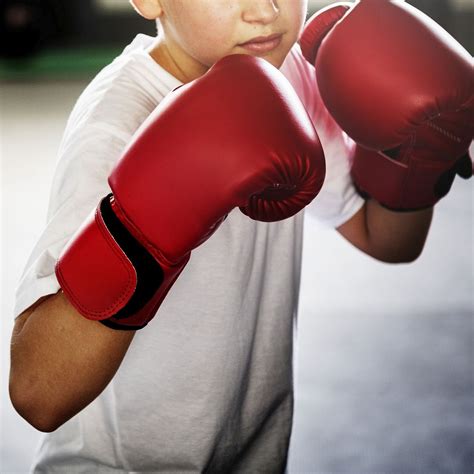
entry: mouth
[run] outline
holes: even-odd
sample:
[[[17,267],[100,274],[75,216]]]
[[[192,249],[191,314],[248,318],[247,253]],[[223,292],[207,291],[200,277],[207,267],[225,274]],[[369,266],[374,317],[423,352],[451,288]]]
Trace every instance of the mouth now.
[[[251,52],[256,53],[266,53],[271,51],[275,49],[280,45],[282,38],[282,34],[275,34],[267,36],[259,36],[252,39],[244,43],[239,44],[238,46]]]

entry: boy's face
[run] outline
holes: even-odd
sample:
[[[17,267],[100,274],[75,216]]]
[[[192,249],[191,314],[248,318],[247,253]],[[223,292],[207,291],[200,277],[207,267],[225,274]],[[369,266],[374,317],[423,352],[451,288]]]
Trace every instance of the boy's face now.
[[[189,74],[194,75],[204,72],[217,61],[223,57],[232,54],[248,54],[264,58],[276,67],[280,67],[292,46],[298,39],[306,16],[307,0],[159,0],[162,12],[159,18],[163,27],[168,48],[182,67],[190,68]]]

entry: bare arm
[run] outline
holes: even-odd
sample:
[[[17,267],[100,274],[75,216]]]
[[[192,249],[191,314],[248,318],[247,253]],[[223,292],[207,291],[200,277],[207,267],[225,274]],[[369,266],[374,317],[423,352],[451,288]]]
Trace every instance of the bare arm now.
[[[337,229],[342,235],[355,246],[367,254],[379,260],[390,263],[405,263],[414,261],[422,252],[431,223],[433,212],[433,208],[410,212],[395,212],[388,210],[373,200],[368,200],[365,204],[352,218]]]
[[[135,331],[120,331],[109,329],[98,322],[85,319],[72,306],[61,291],[53,295],[43,298],[20,315],[15,322],[11,342],[10,393],[11,401],[18,413],[39,431],[53,431],[84,408],[100,394],[114,376],[133,338]]]

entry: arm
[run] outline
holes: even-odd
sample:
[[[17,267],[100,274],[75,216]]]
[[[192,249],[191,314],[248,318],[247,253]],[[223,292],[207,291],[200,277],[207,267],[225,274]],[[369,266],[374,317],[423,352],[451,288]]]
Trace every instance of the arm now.
[[[81,316],[66,299],[63,293],[60,291],[54,295],[43,298],[21,314],[16,320],[11,339],[11,361],[9,387],[12,404],[20,415],[38,430],[48,432],[55,430],[94,400],[105,388],[116,372],[133,338],[135,331],[116,331],[108,328],[98,322],[88,320]]]
[[[10,384],[11,399],[18,412],[34,426],[43,431],[52,431],[81,410],[101,393],[118,369],[136,329],[143,327],[154,317],[160,304],[187,261],[192,250],[210,237],[231,210],[238,206],[245,215],[263,221],[275,221],[294,215],[315,197],[324,181],[324,154],[316,132],[291,86],[276,68],[269,68],[265,60],[246,55],[234,55],[222,59],[201,79],[187,85],[170,95],[165,106],[157,107],[134,137],[108,179],[114,194],[105,198],[66,244],[55,268],[62,291],[41,302],[19,317],[13,333]],[[196,114],[188,110],[212,111],[207,120],[196,123]],[[216,162],[223,159],[226,165],[215,174]],[[240,105],[250,97],[251,108]],[[239,88],[235,86],[235,73],[239,72]],[[232,150],[223,157],[219,151],[225,148]],[[227,117],[233,117],[233,127],[228,127]],[[262,142],[269,153],[262,153]],[[191,155],[189,149],[198,150]]]
[[[362,251],[378,260],[390,263],[406,263],[414,261],[422,252],[431,223],[433,212],[433,208],[409,212],[395,212],[385,208],[370,198],[355,215],[337,229],[342,236]]]

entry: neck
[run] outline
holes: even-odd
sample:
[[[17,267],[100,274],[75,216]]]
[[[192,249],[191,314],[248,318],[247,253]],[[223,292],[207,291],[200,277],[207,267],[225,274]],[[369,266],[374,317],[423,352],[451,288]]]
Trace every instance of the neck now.
[[[173,46],[173,44],[165,38],[161,37],[153,44],[148,51],[151,57],[163,68],[183,83],[188,83],[204,74],[208,70],[201,65],[201,67],[192,67],[191,61],[185,59],[185,55],[181,53],[178,47]]]

